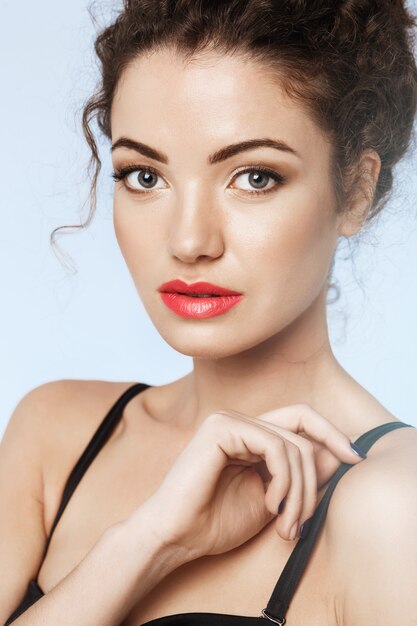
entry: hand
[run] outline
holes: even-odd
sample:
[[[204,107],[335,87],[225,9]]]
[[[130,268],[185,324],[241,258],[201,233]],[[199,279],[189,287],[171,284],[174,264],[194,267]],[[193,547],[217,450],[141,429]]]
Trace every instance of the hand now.
[[[147,502],[152,504],[158,532],[162,534],[166,543],[183,548],[191,561],[199,556],[223,553],[242,544],[261,531],[276,516],[275,524],[278,534],[285,539],[291,539],[290,530],[297,522],[297,528],[315,512],[318,488],[329,480],[342,461],[354,465],[362,460],[351,450],[349,438],[322,416],[306,404],[298,404],[266,412],[254,418],[234,411],[217,411],[206,418],[174,463],[157,490]],[[277,517],[279,505],[285,497],[286,502],[283,513]],[[298,433],[304,432],[308,438]]]

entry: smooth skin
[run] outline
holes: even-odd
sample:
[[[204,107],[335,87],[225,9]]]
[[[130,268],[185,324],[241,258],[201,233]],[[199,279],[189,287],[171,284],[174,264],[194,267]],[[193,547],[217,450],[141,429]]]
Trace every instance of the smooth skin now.
[[[251,538],[259,535],[269,522],[276,518],[277,503],[286,495],[288,512],[297,507],[306,496],[313,510],[313,487],[328,480],[341,460],[360,463],[351,449],[347,437],[306,405],[292,405],[254,418],[222,410],[208,415],[157,486],[137,507],[138,497],[127,499],[136,505],[131,515],[122,515],[121,522],[113,516],[121,511],[112,507],[113,520],[97,536],[96,525],[90,547],[74,557],[74,543],[71,554],[62,524],[57,533],[64,533],[64,545],[59,546],[54,534],[52,558],[49,552],[38,580],[46,595],[16,620],[16,624],[34,626],[59,623],[64,626],[79,623],[93,625],[139,624],[143,622],[143,601],[174,573],[176,582],[179,570],[191,562],[194,567],[204,557],[224,554],[248,543]],[[5,514],[1,536],[5,555],[15,566],[2,592],[7,607],[20,588],[12,585],[15,573],[37,565],[32,556],[37,545],[31,545],[35,538],[20,528],[19,543],[11,518]],[[20,403],[14,414],[5,438],[1,459],[18,473],[19,461],[12,461],[17,439],[13,432],[25,420],[28,400],[31,408],[36,408],[35,399],[46,389],[45,399],[50,400],[50,385],[35,390]],[[88,490],[89,512],[84,505],[84,519],[91,515],[91,502],[94,497],[94,512],[100,516],[100,506],[111,492],[109,483],[100,487],[100,496]],[[65,567],[55,584],[45,583],[51,563],[56,578],[60,565]],[[254,469],[257,462],[264,463],[266,473],[264,478]],[[315,445],[296,434],[300,429],[317,441]],[[44,466],[39,469],[37,479],[51,475]],[[5,480],[2,496],[13,495],[11,490]],[[79,519],[76,537],[85,541],[86,531],[79,533]],[[21,511],[18,520],[27,522]],[[22,506],[21,496],[15,503]],[[112,490],[118,487],[113,481]]]
[[[172,51],[166,50],[135,60],[122,75],[111,116],[113,146],[123,137],[148,145],[167,156],[165,163],[122,146],[112,151],[114,170],[130,165],[155,170],[153,191],[142,188],[137,172],[114,185],[114,222],[117,239],[141,300],[162,338],[177,351],[193,357],[193,372],[175,382],[146,390],[128,404],[123,419],[77,488],[57,528],[38,580],[47,595],[17,623],[53,624],[53,615],[68,615],[69,598],[77,597],[78,616],[93,624],[107,600],[107,624],[120,623],[122,600],[116,589],[132,589],[123,625],[132,626],[171,613],[205,611],[258,616],[295,544],[289,532],[310,516],[325,490],[325,483],[342,459],[355,465],[338,484],[330,505],[325,526],[286,616],[288,623],[315,626],[416,625],[417,544],[413,525],[417,512],[417,437],[414,429],[399,429],[379,439],[362,462],[349,449],[349,442],[371,428],[397,419],[343,369],[331,351],[326,320],[326,278],[338,238],[355,234],[362,227],[369,205],[369,183],[375,184],[381,167],[377,153],[366,151],[359,166],[369,174],[348,212],[337,214],[330,176],[330,144],[303,108],[289,99],[264,68],[240,58],[207,53],[188,65]],[[95,381],[56,381],[33,390],[18,405],[5,436],[0,457],[0,501],[11,505],[1,508],[1,578],[8,581],[0,593],[0,621],[13,610],[40,561],[43,542],[51,525],[67,475],[109,406],[130,383]],[[180,318],[163,304],[157,289],[162,282],[177,278],[190,282],[206,280],[243,293],[242,301],[224,315],[202,320]],[[108,575],[113,546],[137,545],[146,536],[154,550],[120,567],[115,593]],[[284,141],[296,153],[260,146],[209,165],[208,157],[228,145],[256,138]],[[267,178],[271,193],[256,195],[246,168],[267,167],[286,179],[282,184]],[[155,577],[140,598],[134,596],[151,557],[164,563],[162,579]],[[221,510],[213,493],[214,484],[227,495],[229,506]],[[104,576],[106,594],[91,583],[91,571]],[[281,517],[272,512],[286,492],[289,499]],[[227,450],[237,462],[226,464]],[[252,518],[241,513],[252,506]]]

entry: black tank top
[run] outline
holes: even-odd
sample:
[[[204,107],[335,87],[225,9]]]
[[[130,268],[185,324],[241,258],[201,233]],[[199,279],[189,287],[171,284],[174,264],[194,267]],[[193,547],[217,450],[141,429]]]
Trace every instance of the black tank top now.
[[[264,625],[274,623],[283,626],[286,622],[285,616],[293,596],[305,569],[315,543],[323,526],[331,496],[339,480],[353,465],[342,463],[329,481],[328,488],[320,501],[311,519],[307,535],[303,538],[299,538],[276,583],[266,607],[260,611],[260,617],[254,617],[215,613],[185,613],[166,616],[146,622],[141,626],[214,626],[247,626]],[[101,423],[68,477],[59,507],[46,543],[42,562],[46,555],[52,535],[74,491],[88,468],[108,439],[122,416],[126,404],[136,395],[150,386],[144,383],[136,383],[125,391],[112,406]],[[355,442],[365,454],[382,435],[398,428],[415,426],[399,421],[384,424],[374,428],[361,435]],[[44,595],[36,579],[29,582],[26,595],[18,607],[3,626],[8,626]]]

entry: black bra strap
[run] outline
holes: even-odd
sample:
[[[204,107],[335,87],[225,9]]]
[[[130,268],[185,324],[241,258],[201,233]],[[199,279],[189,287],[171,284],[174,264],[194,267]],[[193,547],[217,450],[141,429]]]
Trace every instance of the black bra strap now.
[[[71,497],[83,476],[94,459],[109,438],[115,427],[122,417],[125,406],[134,396],[150,386],[145,383],[136,383],[125,390],[112,406],[100,424],[78,460],[71,472],[66,482],[60,504],[49,534],[45,547],[43,559],[45,558],[53,533]]]
[[[283,626],[286,621],[285,616],[290,603],[310,557],[313,547],[323,525],[332,494],[339,480],[354,465],[342,463],[331,478],[327,489],[312,517],[307,535],[303,538],[299,538],[284,568],[268,602],[267,606],[263,611],[263,615],[273,622]],[[380,437],[393,430],[404,427],[415,427],[412,425],[397,421],[380,425],[368,431],[359,437],[354,443],[358,445],[365,454]]]

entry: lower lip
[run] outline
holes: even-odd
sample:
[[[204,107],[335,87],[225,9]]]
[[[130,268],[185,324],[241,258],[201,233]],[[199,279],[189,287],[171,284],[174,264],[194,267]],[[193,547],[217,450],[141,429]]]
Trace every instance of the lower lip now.
[[[226,312],[238,303],[242,299],[243,295],[232,295],[213,297],[194,297],[176,293],[162,292],[161,295],[162,301],[172,310],[177,314],[186,318],[195,318],[202,319],[220,315]]]

